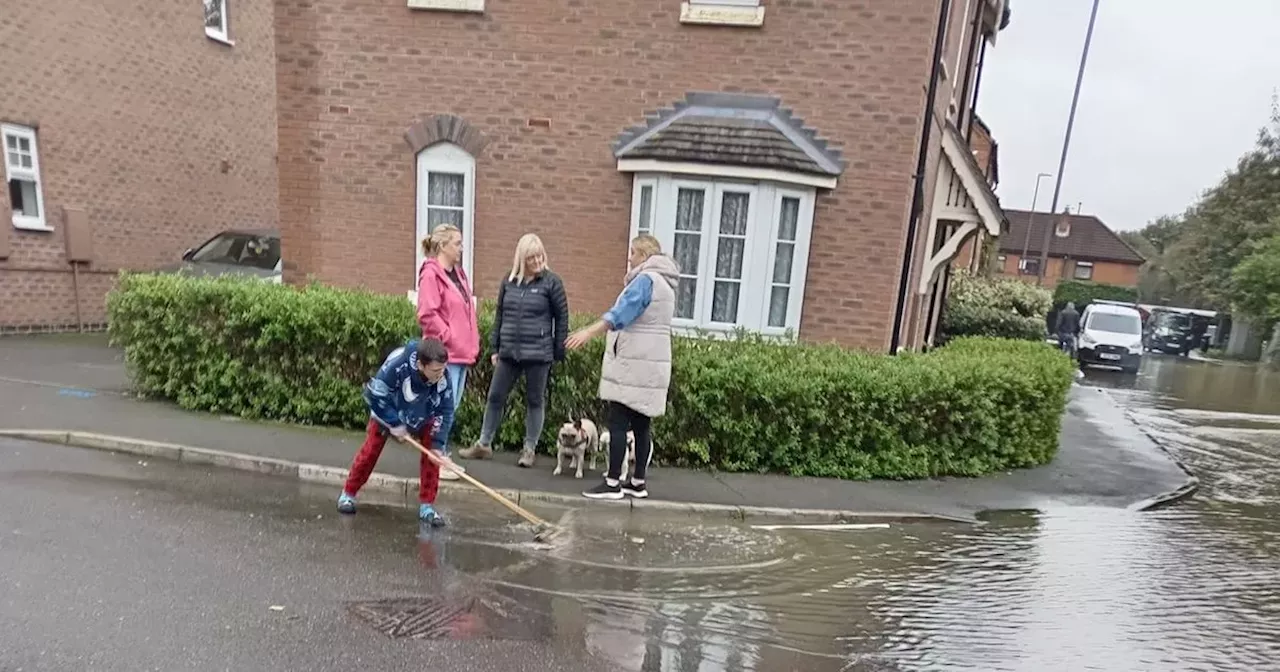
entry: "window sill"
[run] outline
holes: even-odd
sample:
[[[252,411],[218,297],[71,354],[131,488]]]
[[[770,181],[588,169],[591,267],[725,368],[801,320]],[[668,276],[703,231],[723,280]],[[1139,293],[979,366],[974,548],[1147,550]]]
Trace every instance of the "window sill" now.
[[[55,230],[43,222],[26,218],[14,217],[12,222],[15,229],[26,231],[47,233],[51,233]]]
[[[224,45],[233,47],[235,46],[235,42],[222,33],[205,28],[206,37],[214,41]]]
[[[762,5],[757,7],[710,4],[694,2],[683,2],[681,6],[680,22],[686,24],[716,25],[744,27],[762,27],[764,22],[765,9]]]
[[[485,0],[407,0],[407,5],[410,9],[474,13],[483,13],[485,9]]]
[[[677,318],[672,322],[672,331],[674,335],[691,338],[709,338],[717,340],[730,340],[735,338],[740,327],[733,325],[695,325],[690,321]],[[783,328],[771,327],[760,329],[743,328],[747,335],[784,344],[795,342],[796,329],[791,327]]]

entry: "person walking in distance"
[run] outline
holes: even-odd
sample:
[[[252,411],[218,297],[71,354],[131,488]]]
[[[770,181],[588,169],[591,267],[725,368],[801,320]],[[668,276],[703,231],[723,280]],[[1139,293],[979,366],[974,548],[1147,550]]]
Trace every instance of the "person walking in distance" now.
[[[463,242],[460,228],[450,224],[443,224],[436,227],[422,243],[425,260],[419,271],[417,298],[417,316],[424,338],[433,338],[442,342],[448,351],[446,374],[449,379],[455,413],[463,397],[468,369],[476,362],[480,350],[478,324],[469,280],[462,266]],[[449,436],[436,437],[444,455],[449,455]],[[459,475],[447,470],[441,477],[447,480],[457,480]]]
[[[447,350],[438,339],[410,340],[392,352],[363,390],[363,397],[370,410],[365,440],[354,459],[337,505],[339,513],[351,515],[357,512],[357,495],[372,473],[389,436],[403,442],[410,436],[421,437],[421,442],[443,456],[443,448],[438,437],[447,436],[452,427],[454,415],[451,384],[446,374]],[[425,455],[420,455],[420,497],[419,520],[435,527],[445,526],[445,520],[434,508],[438,487],[440,467]]]
[[[1074,302],[1068,302],[1057,315],[1055,329],[1060,349],[1074,357],[1076,353],[1076,341],[1080,325],[1080,315],[1075,306]]]
[[[664,414],[671,375],[671,323],[674,316],[679,269],[675,261],[661,252],[659,241],[651,235],[641,235],[632,240],[629,252],[630,269],[625,278],[625,287],[612,308],[593,324],[570,335],[565,346],[570,349],[578,349],[597,336],[607,334],[598,397],[608,402],[607,426],[610,433],[609,468],[602,484],[583,493],[589,499],[620,499],[624,496],[647,498],[646,475],[652,457],[651,420]],[[628,430],[634,433],[635,459],[634,474],[626,483],[622,482],[622,465],[626,455]]]
[[[518,378],[524,375],[526,382],[525,434],[522,451],[517,464],[522,467],[532,467],[545,418],[546,391],[551,367],[564,359],[569,316],[567,299],[561,279],[547,267],[547,256],[542,242],[537,235],[531,233],[519,238],[511,270],[500,285],[491,340],[494,371],[489,390],[479,439],[473,447],[461,449],[458,454],[465,459],[486,459],[492,456],[492,444],[504,415],[507,399]]]

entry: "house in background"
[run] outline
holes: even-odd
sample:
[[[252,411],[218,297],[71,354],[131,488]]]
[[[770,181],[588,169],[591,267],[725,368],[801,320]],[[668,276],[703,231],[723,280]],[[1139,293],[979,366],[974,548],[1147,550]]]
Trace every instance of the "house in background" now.
[[[107,0],[89,8],[69,0],[21,0],[5,16],[15,35],[0,42],[3,123],[11,225],[0,231],[0,330],[59,328],[103,320],[103,298],[120,269],[151,270],[177,263],[183,251],[225,228],[280,229],[286,282],[320,281],[402,295],[415,289],[422,237],[439,222],[456,223],[464,231],[466,263],[480,298],[493,296],[521,233],[540,233],[578,311],[605,309],[621,287],[630,235],[651,231],[684,267],[678,324],[716,331],[747,330],[879,350],[915,349],[929,343],[946,290],[946,271],[969,240],[999,234],[1005,219],[973,147],[989,134],[973,115],[985,52],[1009,19],[1004,0],[902,0],[892,3],[803,3],[796,0],[618,0],[595,3],[548,0],[368,0],[347,5],[298,0]]]
[[[1046,233],[1049,237],[1049,252],[1043,285],[1051,289],[1064,280],[1081,280],[1137,288],[1139,280],[1139,270],[1146,260],[1099,219],[1093,215],[1061,214],[1015,210],[1005,210],[1011,227],[1000,239],[995,267],[996,272],[1022,278],[1035,283],[1039,273]],[[1027,253],[1024,261],[1024,248]]]
[[[5,0],[0,29],[0,131],[6,187],[0,193],[0,311],[0,332],[68,329],[105,323],[104,299],[120,270],[151,270],[178,263],[185,249],[198,245],[225,227],[275,228],[277,215],[274,14],[271,0],[105,0],[88,4],[71,0]]]

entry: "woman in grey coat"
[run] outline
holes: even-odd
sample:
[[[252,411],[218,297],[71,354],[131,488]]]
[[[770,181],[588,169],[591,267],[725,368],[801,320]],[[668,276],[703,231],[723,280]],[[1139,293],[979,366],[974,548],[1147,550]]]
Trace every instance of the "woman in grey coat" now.
[[[474,446],[458,451],[463,459],[489,459],[492,455],[492,442],[500,427],[508,397],[518,378],[523,375],[526,380],[526,407],[524,444],[518,463],[522,467],[533,467],[537,445],[545,420],[546,390],[552,363],[564,360],[569,317],[567,299],[561,279],[548,268],[545,249],[537,234],[526,234],[518,242],[511,271],[500,286],[491,340],[494,374],[489,388],[480,437]]]
[[[567,348],[576,349],[598,336],[607,334],[598,396],[608,403],[609,466],[605,481],[583,495],[595,499],[647,498],[646,471],[652,458],[651,419],[664,415],[671,376],[671,326],[674,315],[679,269],[675,261],[661,252],[659,241],[651,235],[639,235],[631,242],[629,257],[630,269],[625,278],[625,287],[613,307],[596,322],[568,337]],[[633,433],[635,454],[634,473],[624,482],[622,468],[627,449],[627,432]]]

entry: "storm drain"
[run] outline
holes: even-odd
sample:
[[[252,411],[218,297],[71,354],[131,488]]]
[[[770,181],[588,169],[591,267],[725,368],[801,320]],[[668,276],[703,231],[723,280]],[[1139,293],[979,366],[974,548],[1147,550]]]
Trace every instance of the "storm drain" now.
[[[347,605],[348,611],[383,634],[394,639],[464,639],[481,638],[526,639],[538,637],[526,627],[532,624],[521,618],[526,609],[503,598],[488,598],[475,595],[455,598],[438,596],[402,597],[352,602]]]

